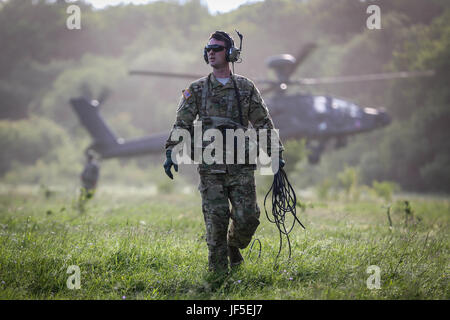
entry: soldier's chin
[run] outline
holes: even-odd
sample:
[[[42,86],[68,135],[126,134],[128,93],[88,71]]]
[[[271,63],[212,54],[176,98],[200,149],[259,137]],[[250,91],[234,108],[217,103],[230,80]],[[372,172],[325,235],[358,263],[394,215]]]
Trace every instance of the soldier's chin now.
[[[222,68],[224,65],[225,64],[221,64],[214,61],[214,62],[209,63],[211,64],[211,67],[218,69]]]

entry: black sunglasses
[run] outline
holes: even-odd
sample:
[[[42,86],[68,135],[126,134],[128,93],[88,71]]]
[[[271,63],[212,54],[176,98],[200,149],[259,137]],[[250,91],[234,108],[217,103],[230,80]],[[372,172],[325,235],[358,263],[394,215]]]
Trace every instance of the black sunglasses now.
[[[205,48],[206,51],[209,52],[212,50],[215,52],[219,52],[225,49],[225,46],[214,44],[212,45],[207,45]]]

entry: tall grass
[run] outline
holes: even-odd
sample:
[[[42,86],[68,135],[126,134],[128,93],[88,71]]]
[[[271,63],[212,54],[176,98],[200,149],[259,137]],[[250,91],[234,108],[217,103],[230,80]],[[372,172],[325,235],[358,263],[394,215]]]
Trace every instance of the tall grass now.
[[[299,228],[292,232],[292,260],[287,260],[287,248],[283,248],[280,258],[275,260],[278,249],[278,230],[266,220],[262,209],[261,223],[255,236],[261,243],[260,258],[258,244],[244,250],[245,263],[236,269],[217,286],[213,286],[207,267],[207,251],[200,197],[196,191],[191,194],[160,194],[153,192],[130,192],[125,188],[101,189],[87,206],[84,215],[77,212],[75,204],[76,194],[60,190],[49,193],[38,189],[15,191],[3,187],[0,196],[0,299],[449,299],[449,252],[448,229],[450,207],[448,198],[438,198],[409,195],[394,195],[397,200],[407,198],[414,213],[414,219],[405,223],[401,206],[391,211],[392,227],[388,222],[386,207],[379,199],[353,201],[345,200],[320,202],[314,198],[302,199],[309,204],[299,217],[306,227],[306,231]],[[81,271],[81,289],[71,291],[66,284],[68,277],[67,270],[70,265],[78,265]],[[368,289],[366,282],[370,275],[366,271],[371,264],[380,267],[381,289]]]

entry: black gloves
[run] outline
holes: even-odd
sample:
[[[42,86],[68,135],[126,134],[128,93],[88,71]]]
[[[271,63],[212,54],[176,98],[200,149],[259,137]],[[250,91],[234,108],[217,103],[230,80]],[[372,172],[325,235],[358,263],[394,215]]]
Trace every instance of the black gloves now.
[[[279,166],[281,168],[283,168],[284,167],[286,162],[285,161],[281,156],[281,155],[280,153]]]
[[[279,168],[283,168],[284,167],[286,163],[282,156],[282,152],[280,152],[279,155]]]
[[[173,162],[171,156],[172,151],[171,150],[167,150],[166,153],[166,160],[163,166],[165,171],[165,172],[170,179],[173,179],[173,176],[171,171],[172,165],[177,173],[178,171],[178,165]]]

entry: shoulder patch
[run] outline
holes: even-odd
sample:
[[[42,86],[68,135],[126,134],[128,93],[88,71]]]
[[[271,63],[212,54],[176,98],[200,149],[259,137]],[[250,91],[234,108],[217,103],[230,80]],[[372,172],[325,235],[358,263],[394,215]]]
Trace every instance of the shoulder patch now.
[[[192,95],[190,91],[189,90],[189,89],[186,89],[182,91],[184,97],[187,101]]]

